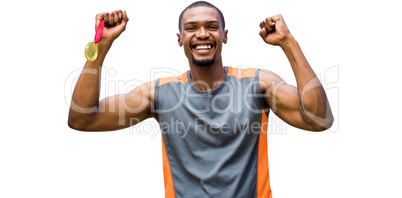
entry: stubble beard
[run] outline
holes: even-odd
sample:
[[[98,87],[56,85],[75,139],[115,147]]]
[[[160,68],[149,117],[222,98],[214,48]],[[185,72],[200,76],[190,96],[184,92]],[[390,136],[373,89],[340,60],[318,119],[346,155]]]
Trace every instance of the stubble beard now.
[[[192,55],[192,61],[195,65],[200,66],[209,66],[213,64],[215,62],[216,54],[212,57],[214,58],[208,59],[199,59],[197,60],[192,53],[191,57]]]

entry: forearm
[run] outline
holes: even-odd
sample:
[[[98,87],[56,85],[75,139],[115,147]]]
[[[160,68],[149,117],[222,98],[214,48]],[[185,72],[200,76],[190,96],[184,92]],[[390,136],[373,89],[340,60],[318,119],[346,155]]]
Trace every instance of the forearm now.
[[[282,44],[281,47],[286,55],[294,73],[296,79],[298,91],[300,96],[302,96],[304,88],[305,88],[307,84],[312,83],[312,79],[313,81],[316,77],[316,75],[310,66],[307,60],[302,52],[300,47],[297,41],[292,37]],[[311,91],[316,92],[320,92],[320,96],[322,94],[320,90],[314,89],[316,90],[311,90]],[[319,81],[316,87],[322,87]],[[309,96],[310,95],[312,95],[312,92],[310,92]],[[306,97],[307,101],[304,102],[307,102],[309,101]]]
[[[107,53],[110,48],[112,44],[111,42],[102,42],[102,41],[98,43],[98,56],[96,60],[92,62],[87,61],[75,86],[72,98],[70,107],[69,120],[69,124],[76,124],[85,125],[89,118],[95,114],[98,110],[101,80],[101,71],[102,65]]]
[[[297,84],[297,88],[303,117],[306,121],[312,123],[313,125],[317,124],[321,125],[328,125],[333,121],[332,115],[326,95],[321,83],[314,72],[310,66],[301,49],[297,41],[291,36],[287,41],[282,44],[281,47],[286,55],[289,61],[295,76]],[[318,117],[320,119],[314,119]]]

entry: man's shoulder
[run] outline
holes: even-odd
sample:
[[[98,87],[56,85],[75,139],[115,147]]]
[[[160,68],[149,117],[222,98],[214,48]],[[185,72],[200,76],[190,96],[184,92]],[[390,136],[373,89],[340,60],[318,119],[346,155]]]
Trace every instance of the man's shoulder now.
[[[229,66],[227,66],[227,75],[228,77],[233,76],[238,79],[251,78],[253,78],[257,76],[257,75],[256,71],[259,69],[253,68],[245,68],[247,69],[233,67]]]
[[[164,77],[157,80],[156,85],[158,87],[160,87],[167,84],[172,83],[182,83],[184,84],[188,82],[188,71],[185,72],[179,76],[174,76]]]
[[[266,81],[270,81],[271,80],[280,78],[277,74],[269,70],[265,69],[259,69],[259,76],[260,80]]]
[[[262,91],[264,94],[267,89],[272,90],[274,90],[274,87],[277,87],[285,84],[287,83],[275,73],[269,70],[263,69],[262,68],[259,72],[259,79]]]

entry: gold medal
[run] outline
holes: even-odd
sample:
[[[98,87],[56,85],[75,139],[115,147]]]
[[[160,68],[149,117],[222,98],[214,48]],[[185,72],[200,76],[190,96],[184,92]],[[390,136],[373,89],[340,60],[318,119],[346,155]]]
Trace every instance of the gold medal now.
[[[104,24],[104,20],[101,20],[97,28],[94,40],[93,42],[90,42],[86,45],[84,53],[87,60],[93,62],[91,61],[95,61],[98,55],[98,45],[97,43],[101,40],[103,32]]]
[[[92,62],[92,61],[96,60],[96,59],[98,55],[98,50],[97,43],[93,42],[89,42],[86,46],[85,49],[84,54],[85,52],[85,56],[87,60]]]

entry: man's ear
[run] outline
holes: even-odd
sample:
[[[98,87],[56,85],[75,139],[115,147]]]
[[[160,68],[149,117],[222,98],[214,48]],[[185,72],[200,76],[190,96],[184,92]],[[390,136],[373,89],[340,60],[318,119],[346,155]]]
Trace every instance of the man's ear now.
[[[179,33],[177,33],[178,39],[178,43],[181,48],[183,45],[183,43],[181,39],[181,34]]]
[[[223,43],[226,44],[228,39],[227,34],[228,34],[228,30],[224,30],[224,34]]]

